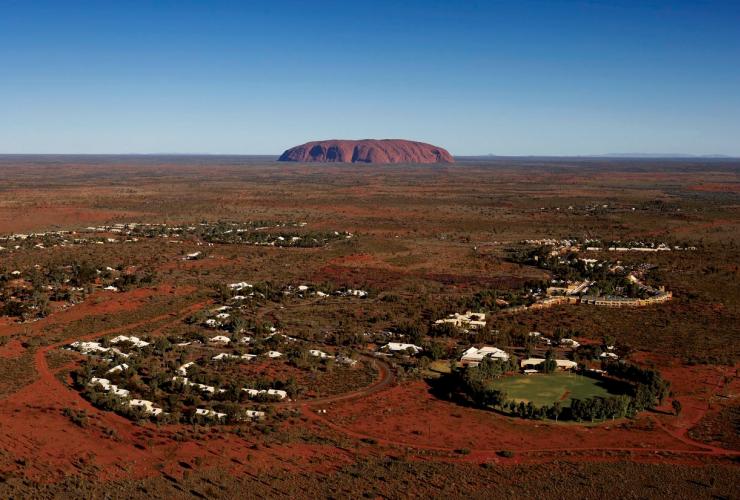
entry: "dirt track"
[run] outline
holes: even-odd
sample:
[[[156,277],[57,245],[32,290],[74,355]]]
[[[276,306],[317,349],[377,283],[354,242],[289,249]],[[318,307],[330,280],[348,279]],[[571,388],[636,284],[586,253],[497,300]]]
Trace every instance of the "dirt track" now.
[[[373,384],[364,388],[342,394],[300,401],[293,401],[276,403],[275,406],[290,407],[299,407],[303,408],[323,405],[366,397],[377,392],[381,391],[389,386],[395,381],[395,377],[389,365],[381,360],[368,355],[361,356],[377,368],[379,373],[378,378]]]
[[[4,399],[0,409],[0,449],[11,450],[15,456],[26,457],[25,475],[47,480],[56,475],[65,475],[82,466],[87,457],[95,456],[95,463],[104,468],[108,474],[128,474],[132,465],[139,467],[151,467],[159,458],[147,451],[145,429],[116,413],[99,410],[56,377],[48,365],[46,355],[51,351],[74,340],[98,338],[103,335],[123,332],[133,328],[173,318],[177,320],[202,306],[202,303],[188,306],[176,312],[160,315],[130,324],[69,339],[38,349],[34,355],[34,366],[38,374],[38,379]],[[66,409],[85,412],[88,422],[83,431],[71,424],[69,418],[63,415]],[[19,411],[24,413],[25,418],[18,418]],[[106,439],[103,431],[109,432]]]

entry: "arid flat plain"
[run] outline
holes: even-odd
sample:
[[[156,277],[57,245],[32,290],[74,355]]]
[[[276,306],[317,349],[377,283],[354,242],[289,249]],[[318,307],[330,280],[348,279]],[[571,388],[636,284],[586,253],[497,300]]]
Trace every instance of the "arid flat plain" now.
[[[462,158],[452,165],[330,165],[278,163],[269,157],[210,156],[0,156],[0,280],[3,314],[0,318],[0,496],[262,497],[280,495],[344,497],[458,496],[519,498],[688,496],[737,498],[740,418],[737,371],[740,340],[740,162],[720,159]],[[577,361],[580,370],[598,370],[602,360],[589,358],[595,349],[657,374],[671,385],[657,402],[626,416],[567,421],[458,397],[449,381],[467,347],[494,346],[519,359],[553,355]],[[545,289],[567,273],[591,273],[589,263],[622,272],[647,288],[602,287],[599,298],[641,299],[670,291],[670,300],[641,307],[587,306],[588,293],[543,308]],[[485,327],[437,329],[440,319],[468,310],[486,312]],[[284,399],[240,394],[246,386],[286,392]],[[560,268],[531,263],[534,251],[552,252]],[[93,381],[93,375],[125,391],[117,400]],[[151,401],[163,417],[131,409],[138,400]],[[418,345],[421,351],[393,352],[392,343]],[[97,348],[74,348],[74,342],[94,342]],[[532,342],[536,331],[552,349]]]

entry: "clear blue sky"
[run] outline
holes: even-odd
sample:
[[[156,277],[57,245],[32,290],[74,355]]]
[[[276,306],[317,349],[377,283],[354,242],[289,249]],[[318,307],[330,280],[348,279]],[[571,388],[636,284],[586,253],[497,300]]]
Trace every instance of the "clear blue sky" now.
[[[740,155],[740,1],[509,1],[278,1],[66,1],[0,0],[0,153],[127,153],[182,152],[271,154],[307,140],[335,138],[410,138],[445,146],[454,154],[595,154],[621,152],[720,154]]]

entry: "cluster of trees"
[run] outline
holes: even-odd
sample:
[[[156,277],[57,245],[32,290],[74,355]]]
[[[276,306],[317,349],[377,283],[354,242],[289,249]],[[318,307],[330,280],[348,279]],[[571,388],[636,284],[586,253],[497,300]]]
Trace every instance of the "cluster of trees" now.
[[[311,355],[307,349],[296,348],[292,347],[286,354],[289,364],[299,369],[312,371],[315,370],[321,370],[331,372],[335,365],[335,360],[332,358],[323,358]]]
[[[576,253],[569,251],[561,255],[551,256],[552,246],[542,246],[536,248],[514,249],[509,250],[509,260],[520,264],[533,266],[550,271],[557,279],[572,281],[590,280],[597,282],[590,287],[589,294],[604,295],[613,295],[630,298],[647,298],[656,292],[653,289],[628,280],[628,269],[622,269],[617,272],[610,270],[609,266],[603,265],[593,266],[580,259]]]
[[[282,289],[271,282],[257,282],[247,291],[251,297],[265,300],[278,302],[282,300],[283,296]],[[211,285],[213,290],[213,296],[221,303],[225,303],[229,301],[236,295],[246,295],[245,291],[238,291],[231,288],[226,284],[219,282]]]
[[[590,294],[601,295],[616,295],[621,297],[634,298],[639,298],[644,299],[651,295],[649,290],[643,286],[628,280],[625,275],[610,275],[602,278],[594,285],[590,289]]]
[[[20,275],[13,275],[6,272],[0,273],[0,315],[20,318],[28,320],[47,316],[51,311],[49,300],[76,300],[80,294],[76,292],[72,293],[71,286],[77,286],[76,283],[81,279],[75,272],[75,266],[51,266],[47,268],[35,267],[27,270]],[[82,284],[90,284],[89,279]],[[14,281],[21,278],[20,284]]]
[[[596,421],[632,416],[638,411],[634,403],[634,399],[627,395],[619,395],[607,397],[597,397],[581,399],[572,399],[570,407],[565,407],[558,401],[550,405],[536,406],[531,401],[526,403],[522,401],[507,400],[505,392],[497,395],[497,397],[482,401],[482,406],[493,406],[505,412],[521,418],[542,420],[550,418],[558,422],[559,419],[581,421],[588,420],[592,422]]]
[[[26,294],[16,295],[11,298],[6,298],[5,301],[0,303],[0,316],[4,316],[20,318],[26,320],[45,317],[51,312],[48,295],[35,290]]]
[[[557,364],[554,353],[553,349],[548,349],[545,355],[545,360],[536,367],[539,371],[543,373],[548,374],[555,372],[557,368]]]
[[[279,397],[267,394],[251,397],[241,388],[246,387],[257,389],[284,389],[290,397],[294,397],[301,389],[293,376],[281,381],[263,378],[251,379],[241,377],[225,379],[218,371],[210,370],[199,364],[192,365],[188,371],[188,378],[191,382],[215,386],[218,390],[212,393],[172,380],[172,371],[183,363],[183,359],[168,358],[162,353],[170,351],[169,346],[164,352],[150,346],[141,350],[142,356],[126,358],[128,369],[109,374],[110,364],[92,358],[83,366],[72,372],[73,383],[92,404],[104,410],[113,411],[135,420],[151,418],[142,408],[128,406],[127,400],[105,391],[98,385],[89,385],[90,380],[95,376],[109,379],[111,383],[130,391],[133,397],[152,401],[170,415],[157,417],[159,421],[176,422],[191,422],[204,417],[194,416],[194,408],[213,407],[217,411],[228,414],[227,421],[241,418],[243,414],[242,404],[277,401]],[[166,339],[159,339],[157,344],[168,343]]]
[[[590,420],[591,422],[601,420],[619,418],[627,416],[633,416],[637,410],[634,404],[634,399],[627,395],[617,395],[608,397],[597,397],[582,399],[572,399],[569,410],[569,418],[578,421]]]
[[[658,371],[621,362],[607,364],[607,372],[612,376],[629,382],[632,388],[631,393],[604,397],[599,396],[581,399],[573,399],[569,407],[565,407],[559,402],[538,407],[531,403],[509,400],[505,391],[496,389],[493,382],[516,368],[516,360],[513,356],[507,361],[485,359],[477,367],[470,366],[453,372],[456,389],[464,394],[467,400],[481,407],[492,407],[519,417],[531,419],[562,419],[580,421],[597,421],[634,416],[637,412],[656,407],[669,393],[669,382],[663,379]],[[555,369],[554,357],[550,351],[540,369],[545,372]],[[678,414],[681,410],[679,402],[673,409]]]
[[[479,291],[469,298],[464,305],[465,309],[485,311],[494,311],[520,305],[531,305],[536,300],[527,292],[530,290],[543,290],[547,287],[547,283],[539,280],[525,282],[522,288],[518,290],[502,290],[492,289]]]
[[[164,225],[139,225],[130,229],[129,235],[144,238],[155,238],[175,235],[181,238],[185,238],[189,237],[202,239],[206,241],[213,239],[229,239],[234,235],[236,236],[248,233],[255,232],[259,228],[297,227],[299,225],[294,222],[280,223],[273,221],[254,221],[237,223],[225,221],[214,222],[202,221],[196,225],[181,227],[171,227]]]
[[[508,398],[506,393],[493,387],[492,383],[507,373],[517,369],[517,359],[511,355],[508,360],[485,358],[476,366],[468,366],[452,373],[456,377],[459,390],[463,392],[469,401],[476,405],[484,407],[492,406],[501,408]]]
[[[589,361],[600,360],[601,355],[603,351],[601,346],[593,344],[585,344],[579,346],[575,351],[573,355],[575,362],[585,361]]]
[[[422,324],[412,321],[402,321],[393,328],[394,333],[401,335],[405,338],[407,343],[419,345],[422,343],[425,337],[428,332],[428,328]]]
[[[175,397],[171,395],[161,401],[164,412],[155,418],[160,423],[188,423],[192,424],[233,423],[245,420],[245,409],[240,403],[239,397],[233,398],[226,398],[210,403],[200,398],[192,396],[182,397]],[[142,408],[137,406],[131,406],[124,400],[104,391],[98,386],[88,386],[82,391],[85,398],[98,408],[116,413],[132,420],[148,420],[154,418]],[[196,408],[208,408],[220,413],[225,413],[226,417],[218,420],[208,416],[201,416],[196,414]],[[251,403],[271,401],[269,396],[250,399]],[[271,412],[271,407],[259,408],[266,412]],[[242,395],[241,401],[245,401],[247,397]],[[253,404],[250,408],[254,408]]]
[[[634,387],[633,392],[634,406],[636,411],[640,411],[646,409],[651,409],[660,404],[670,394],[670,382],[662,378],[661,374],[657,370],[646,368],[642,368],[635,365],[622,362],[616,362],[614,363],[608,363],[605,367],[608,374],[614,377],[630,382]]]
[[[176,235],[181,238],[198,238],[209,243],[231,244],[272,245],[284,247],[298,247],[305,248],[325,246],[330,241],[346,238],[350,233],[335,231],[299,231],[289,229],[298,227],[298,223],[292,222],[281,223],[273,221],[255,221],[243,223],[223,222],[208,223],[203,222],[195,226],[185,227],[151,226],[139,226],[131,229],[131,235],[146,238],[155,238]]]
[[[544,420],[550,418],[558,421],[563,411],[567,409],[563,407],[562,403],[556,402],[551,405],[547,405],[538,407],[531,402],[525,403],[523,401],[517,402],[513,401],[506,401],[501,407],[502,410],[520,418]]]
[[[128,273],[122,274],[113,280],[112,285],[117,287],[119,290],[126,291],[141,286],[149,285],[153,283],[155,277],[153,272],[149,271],[141,271],[143,272]]]
[[[260,231],[218,231],[214,229],[203,234],[202,239],[207,243],[231,244],[272,245],[282,247],[291,247],[308,248],[321,247],[334,240],[345,239],[350,234],[346,232],[322,231],[299,232],[295,231],[278,231],[274,232]]]
[[[83,300],[93,289],[93,284],[99,279],[122,290],[127,290],[137,286],[152,283],[154,279],[154,273],[146,271],[139,271],[132,273],[121,273],[122,266],[117,270],[104,269],[100,271],[91,261],[80,261],[68,265],[56,263],[49,264],[45,267],[32,267],[19,274],[11,274],[6,271],[0,271],[0,315],[20,318],[28,320],[47,316],[51,311],[49,301],[65,301],[73,303]]]
[[[568,252],[562,255],[551,256],[552,246],[546,245],[533,248],[515,249],[510,249],[508,255],[508,259],[515,263],[536,267],[550,271],[559,279],[577,281],[592,278],[595,272],[598,272],[604,268],[592,268],[578,258],[577,254],[573,252]]]
[[[238,342],[243,333],[247,332],[251,332],[258,335],[268,333],[269,329],[272,325],[268,323],[258,323],[254,319],[245,317],[239,310],[229,310],[229,318],[218,320],[220,330],[231,333],[229,336],[233,342]],[[204,325],[207,320],[212,318],[216,314],[206,310],[201,310],[185,318],[185,323],[189,325]],[[207,341],[209,336],[200,332],[190,332],[187,337],[193,340]]]

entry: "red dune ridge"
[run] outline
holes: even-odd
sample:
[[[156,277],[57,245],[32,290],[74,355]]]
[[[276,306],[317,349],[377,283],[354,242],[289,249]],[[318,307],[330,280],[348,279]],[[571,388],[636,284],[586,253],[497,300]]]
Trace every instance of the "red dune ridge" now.
[[[404,140],[391,139],[377,140],[367,139],[365,140],[331,140],[310,142],[288,149],[280,156],[279,161],[310,162],[374,163],[381,164],[418,163],[422,164],[437,163],[455,163],[451,154],[443,148],[426,143]]]

